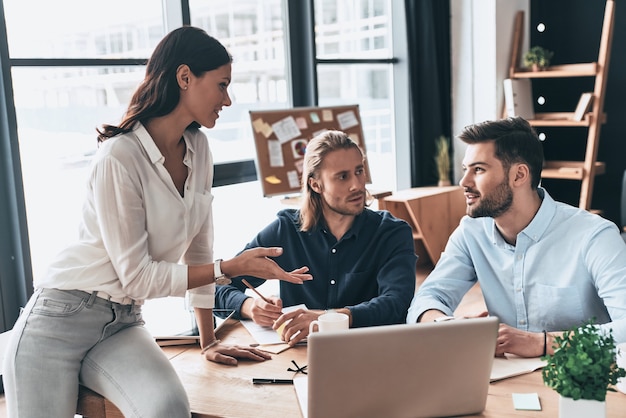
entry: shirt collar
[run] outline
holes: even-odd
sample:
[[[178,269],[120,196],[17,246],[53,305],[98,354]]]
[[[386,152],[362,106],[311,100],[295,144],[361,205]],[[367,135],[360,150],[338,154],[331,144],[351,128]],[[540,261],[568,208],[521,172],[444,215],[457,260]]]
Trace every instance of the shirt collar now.
[[[352,237],[358,238],[359,234],[363,228],[364,223],[365,225],[366,214],[367,208],[363,208],[365,209],[358,215],[355,218],[352,225],[342,238],[343,241]],[[324,218],[323,217],[316,227],[316,230],[320,232],[329,232],[328,227]]]
[[[154,141],[144,126],[141,122],[137,122],[133,128],[133,132],[137,137],[142,146],[145,150],[152,164],[156,164],[158,162],[162,162],[164,158]],[[183,138],[185,142],[187,152],[195,153],[195,151],[191,142],[188,137],[188,131],[183,132]]]
[[[556,211],[556,203],[544,188],[538,187],[537,192],[542,202],[537,212],[531,221],[520,233],[525,235],[535,242],[539,240],[548,228],[553,217]],[[491,225],[492,241],[495,244],[503,245],[505,242],[498,230],[494,219],[489,217]]]
[[[137,122],[133,128],[133,132],[137,137],[140,143],[145,150],[152,164],[154,164],[160,161],[164,158],[154,141],[142,123]]]
[[[552,219],[556,212],[556,203],[553,199],[547,192],[545,189],[539,187],[537,191],[542,202],[536,214],[528,226],[520,232],[524,234],[534,241],[539,241],[548,228]]]
[[[359,235],[362,230],[364,226],[366,217],[367,217],[366,212],[368,210],[366,206],[360,214],[356,216],[354,221],[351,227],[345,236],[346,238],[352,236],[350,235],[354,235],[358,240]]]

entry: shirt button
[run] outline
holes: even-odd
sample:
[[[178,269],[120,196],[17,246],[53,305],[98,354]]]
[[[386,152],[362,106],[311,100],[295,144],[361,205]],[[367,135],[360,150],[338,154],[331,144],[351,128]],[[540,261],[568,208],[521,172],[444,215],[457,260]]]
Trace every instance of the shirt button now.
[[[335,285],[336,283],[337,282],[333,279],[331,279],[330,282],[331,285]]]
[[[337,252],[336,248],[334,248],[330,251],[334,254]]]
[[[526,323],[526,321],[524,320],[520,320],[520,324],[523,325],[527,324]]]
[[[517,288],[516,290],[518,293],[522,291],[522,289],[521,288]]]

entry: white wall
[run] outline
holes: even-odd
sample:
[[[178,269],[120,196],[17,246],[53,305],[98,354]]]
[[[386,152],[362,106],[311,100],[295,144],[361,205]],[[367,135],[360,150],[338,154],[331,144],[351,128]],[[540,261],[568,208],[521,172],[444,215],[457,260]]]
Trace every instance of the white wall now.
[[[524,10],[527,23],[529,16],[529,0],[451,0],[452,105],[453,124],[452,129],[453,136],[458,135],[466,125],[500,118],[502,113],[503,99],[502,80],[507,79],[515,17],[517,10]],[[461,163],[465,150],[465,144],[455,138],[454,143],[454,181],[458,182],[461,177]],[[528,43],[528,34],[524,33],[524,45],[522,50],[526,50]],[[529,27],[525,22],[524,27]]]
[[[396,183],[393,190],[403,190],[411,187],[411,163],[410,140],[410,127],[408,123],[410,106],[409,91],[409,77],[406,23],[404,2],[392,1],[393,56],[398,58],[398,62],[393,65],[394,110],[395,140]]]

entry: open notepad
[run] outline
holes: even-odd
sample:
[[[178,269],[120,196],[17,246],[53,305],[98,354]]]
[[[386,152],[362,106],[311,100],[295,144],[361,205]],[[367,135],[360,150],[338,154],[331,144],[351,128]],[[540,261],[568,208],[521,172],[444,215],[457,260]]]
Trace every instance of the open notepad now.
[[[531,358],[523,358],[510,354],[506,354],[505,357],[496,357],[494,360],[490,377],[490,382],[492,382],[520,375],[533,372],[542,368],[546,365],[546,362],[537,357]]]
[[[271,327],[262,326],[255,323],[251,320],[241,320],[241,322],[259,345],[260,349],[276,354],[277,354],[290,348],[288,344],[282,340],[281,335],[282,329],[275,330]],[[307,309],[306,304],[302,304],[284,308],[283,309],[283,313],[287,313],[301,308],[303,309]]]

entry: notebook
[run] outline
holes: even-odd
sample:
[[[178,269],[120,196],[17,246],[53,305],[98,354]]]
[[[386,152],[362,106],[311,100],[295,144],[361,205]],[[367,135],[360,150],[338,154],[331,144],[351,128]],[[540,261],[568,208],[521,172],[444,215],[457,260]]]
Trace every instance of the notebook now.
[[[435,323],[390,325],[311,334],[308,338],[308,376],[294,377],[294,385],[304,418],[337,417],[439,417],[481,413],[485,408],[498,329],[498,320],[495,316]]]

